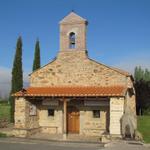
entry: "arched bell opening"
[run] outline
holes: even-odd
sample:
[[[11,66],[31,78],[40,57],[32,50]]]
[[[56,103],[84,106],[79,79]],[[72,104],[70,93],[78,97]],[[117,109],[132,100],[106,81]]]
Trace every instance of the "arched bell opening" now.
[[[76,47],[76,36],[74,32],[71,32],[69,35],[69,48],[71,49],[75,49]]]

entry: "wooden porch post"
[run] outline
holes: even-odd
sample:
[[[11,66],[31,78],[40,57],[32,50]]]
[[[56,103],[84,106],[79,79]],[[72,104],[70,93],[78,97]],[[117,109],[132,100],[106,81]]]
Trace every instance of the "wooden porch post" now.
[[[63,139],[66,140],[67,136],[67,100],[65,99],[63,99],[63,112],[64,110],[63,117]]]

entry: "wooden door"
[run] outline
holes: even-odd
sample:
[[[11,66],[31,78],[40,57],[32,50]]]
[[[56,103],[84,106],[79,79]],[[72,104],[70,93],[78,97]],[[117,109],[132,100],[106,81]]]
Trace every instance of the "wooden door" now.
[[[68,107],[67,116],[67,127],[68,133],[79,133],[79,110],[75,107]]]

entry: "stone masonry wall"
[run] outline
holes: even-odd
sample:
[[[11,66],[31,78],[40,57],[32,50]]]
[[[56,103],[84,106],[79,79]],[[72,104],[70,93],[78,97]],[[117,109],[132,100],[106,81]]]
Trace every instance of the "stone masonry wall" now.
[[[109,108],[107,107],[87,107],[86,107],[84,112],[84,110],[80,111],[80,133],[81,135],[92,136],[99,136],[105,132],[108,132],[107,128],[108,124],[108,120],[107,116],[108,117],[107,113],[109,113]],[[100,118],[93,118],[93,111],[91,110],[95,110],[96,109],[100,110]]]
[[[76,24],[72,25],[68,24],[61,24],[60,27],[60,50],[63,51],[72,50],[70,49],[69,48],[69,35],[71,32],[75,33],[76,37],[76,50],[85,50],[86,48],[86,30],[85,23],[79,23],[81,24]]]
[[[31,103],[32,102],[30,102],[26,99],[22,97],[18,98],[16,98],[15,101],[15,128],[28,129],[34,128],[38,128],[39,127],[38,118],[38,113],[37,111],[37,115],[33,116],[32,117],[29,113],[30,110],[29,110]]]
[[[14,127],[17,128],[26,128],[26,114],[27,104],[28,102],[22,97],[18,98],[15,98],[15,123]]]
[[[133,81],[131,81],[131,80],[128,76],[127,82],[128,80],[127,84],[128,82],[127,86],[128,84],[128,88],[132,88],[134,90],[132,92],[134,93],[130,93],[128,90],[128,93],[126,95],[126,103],[128,107],[129,105],[129,107],[134,114],[136,115],[136,102],[135,91],[133,83]]]
[[[30,86],[36,87],[55,86],[83,86],[109,86],[122,85],[126,85],[127,83],[126,78],[127,77],[103,65],[91,60],[86,57],[85,51],[74,51],[72,52],[60,52],[57,59],[51,63],[50,63],[42,68],[32,73],[30,77]]]
[[[40,105],[39,108],[39,124],[41,128],[43,133],[54,133],[52,134],[56,133],[58,134],[62,133],[63,124],[62,120],[63,122],[63,114],[62,110],[63,112],[62,107],[63,109],[62,105],[56,106],[46,106]],[[48,108],[50,109],[54,109],[54,116],[48,116]]]

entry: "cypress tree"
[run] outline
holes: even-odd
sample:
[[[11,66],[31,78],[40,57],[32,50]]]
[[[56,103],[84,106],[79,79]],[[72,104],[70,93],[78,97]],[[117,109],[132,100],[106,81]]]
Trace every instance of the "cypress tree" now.
[[[18,39],[17,38],[16,50],[13,64],[12,73],[11,88],[11,94],[16,92],[22,89],[23,87],[23,79],[22,64],[22,39],[20,35]],[[15,108],[14,97],[12,97],[10,96],[11,112],[11,118],[10,118],[11,120],[9,121],[14,122],[14,114]]]
[[[41,64],[40,66],[40,44],[39,40],[37,40],[35,46],[35,50],[34,57],[33,66],[32,70],[34,71],[40,68]]]
[[[141,67],[140,65],[139,68],[138,73],[139,79],[137,80],[143,80],[144,78],[144,71]]]
[[[134,76],[136,82],[138,79],[138,67],[136,66],[134,70]]]

